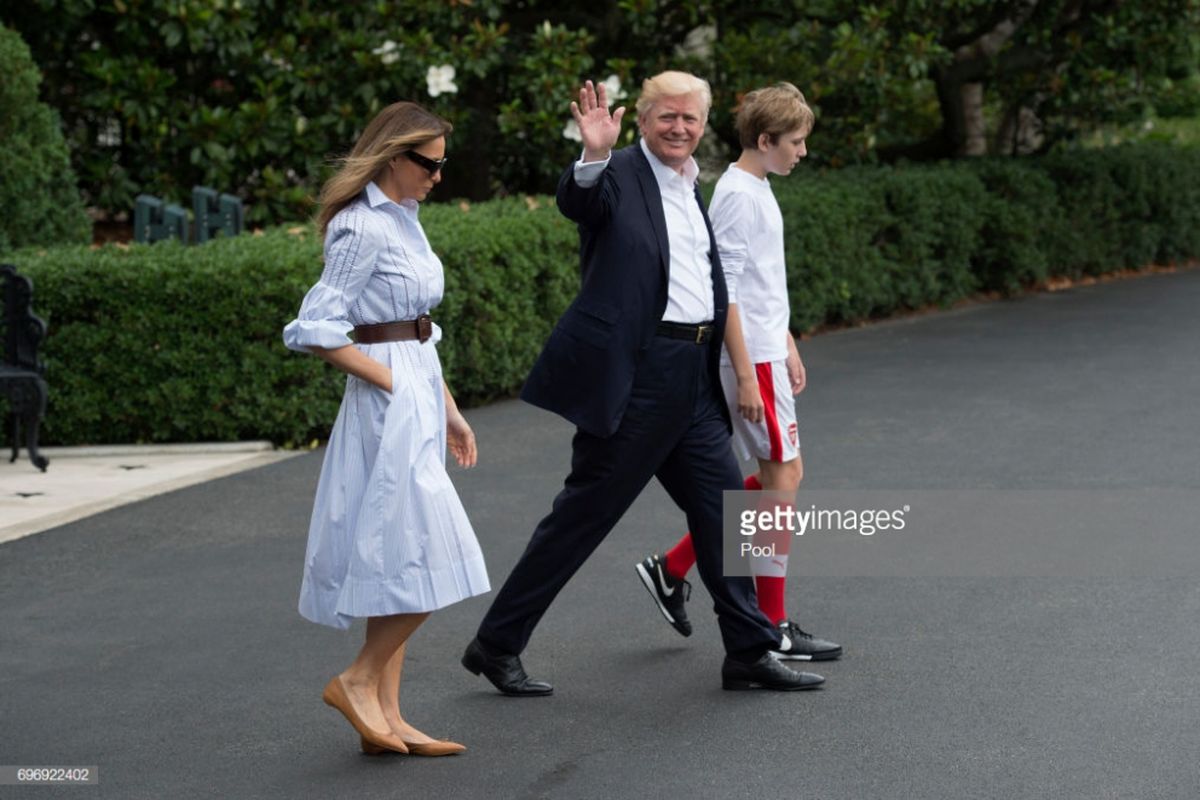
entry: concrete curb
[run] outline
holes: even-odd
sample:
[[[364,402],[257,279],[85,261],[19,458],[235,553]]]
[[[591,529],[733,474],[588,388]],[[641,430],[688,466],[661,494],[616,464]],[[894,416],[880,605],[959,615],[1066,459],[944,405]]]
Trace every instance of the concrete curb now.
[[[25,519],[0,528],[0,544],[58,527],[107,510],[179,489],[291,458],[307,451],[275,450],[266,442],[186,445],[94,447],[46,449],[45,454],[52,459],[48,471],[42,474],[31,467],[19,472],[0,472],[0,487],[6,491],[0,499],[0,512],[7,506],[21,515],[21,501],[7,496],[13,489],[20,497],[22,488],[37,496],[28,502],[49,501],[41,510],[26,508]],[[174,463],[163,467],[161,479],[157,479],[153,470],[114,474],[114,459],[136,459],[152,460],[163,459]],[[55,458],[74,464],[61,479],[55,474]],[[86,492],[88,483],[95,483],[99,491]]]
[[[39,448],[40,453],[48,458],[75,458],[146,455],[232,454],[271,451],[275,449],[271,442],[262,440],[240,442],[185,443],[163,444],[110,445],[46,447]],[[28,458],[27,453],[22,449],[22,456]]]

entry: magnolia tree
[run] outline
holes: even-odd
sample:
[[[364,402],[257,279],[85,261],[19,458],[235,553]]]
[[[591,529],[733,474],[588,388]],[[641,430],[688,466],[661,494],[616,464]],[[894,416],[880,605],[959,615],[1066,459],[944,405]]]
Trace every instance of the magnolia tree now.
[[[899,156],[938,157],[1044,148],[1100,122],[1137,114],[1155,102],[1166,82],[1194,71],[1198,0],[910,0],[904,3],[853,4],[776,0],[748,3],[732,0],[598,0],[587,5],[539,0],[409,0],[403,3],[170,0],[34,0],[0,6],[0,19],[22,32],[45,76],[43,98],[60,111],[77,173],[89,202],[112,214],[128,210],[140,191],[182,200],[197,183],[240,195],[259,224],[305,216],[333,158],[346,152],[368,119],[386,104],[403,98],[421,102],[455,123],[440,197],[478,198],[551,189],[580,146],[567,106],[582,79],[604,80],[615,103],[633,104],[643,78],[665,68],[689,69],[711,80],[715,93],[706,152],[716,161],[737,151],[732,119],[741,94],[763,84],[786,79],[801,87],[818,113],[810,145],[813,161],[836,164]],[[636,127],[630,114],[622,140],[632,142]]]

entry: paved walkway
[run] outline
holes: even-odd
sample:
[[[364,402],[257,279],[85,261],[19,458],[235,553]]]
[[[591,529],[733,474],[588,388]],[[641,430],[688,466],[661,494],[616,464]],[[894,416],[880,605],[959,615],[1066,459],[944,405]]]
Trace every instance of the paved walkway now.
[[[0,544],[90,516],[99,512],[205,481],[265,465],[296,455],[297,451],[276,451],[268,441],[220,444],[72,447],[51,447],[40,450],[53,463],[45,473],[32,465],[24,448],[17,461],[0,460]]]
[[[97,765],[101,784],[72,790],[0,788],[0,796],[331,798],[948,798],[1195,798],[1200,790],[1199,674],[1200,538],[1178,503],[1200,506],[1200,272],[1192,271],[1020,299],[825,335],[803,344],[811,385],[799,402],[809,490],[938,492],[995,491],[1026,499],[1051,490],[1107,502],[1159,492],[1166,500],[1141,522],[1091,527],[1101,559],[1068,574],[979,573],[977,549],[961,546],[987,530],[1013,551],[1080,540],[1073,513],[1046,516],[1040,537],[957,511],[947,514],[952,531],[926,575],[891,572],[880,548],[863,548],[859,570],[799,577],[789,585],[788,607],[802,625],[846,645],[844,660],[823,666],[827,688],[792,696],[719,690],[720,646],[706,593],[698,585],[690,605],[697,632],[681,639],[656,614],[631,570],[637,559],[672,542],[682,523],[662,490],[651,487],[560,596],[539,627],[524,658],[531,672],[557,685],[551,699],[504,699],[456,663],[489,599],[476,598],[436,613],[412,641],[403,689],[407,717],[433,734],[462,739],[471,750],[456,759],[367,758],[339,716],[318,701],[323,683],[353,656],[362,632],[337,632],[306,623],[294,612],[304,540],[320,452],[210,481],[0,545],[0,765]],[[480,440],[481,466],[453,473],[497,583],[503,580],[562,481],[572,431],[558,419],[513,401],[468,412]]]

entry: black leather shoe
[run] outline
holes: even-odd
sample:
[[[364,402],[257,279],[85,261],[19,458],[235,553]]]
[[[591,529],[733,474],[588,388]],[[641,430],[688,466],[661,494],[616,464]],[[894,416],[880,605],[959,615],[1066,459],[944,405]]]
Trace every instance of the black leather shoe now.
[[[531,679],[527,675],[517,655],[497,655],[489,653],[476,637],[468,646],[462,659],[463,666],[472,673],[478,675],[482,673],[500,692],[512,696],[544,696],[552,694],[553,688],[551,684]]]
[[[640,578],[666,620],[683,636],[691,636],[692,626],[687,617],[684,605],[686,599],[690,598],[691,584],[684,579],[675,579],[667,573],[663,559],[657,553],[647,558],[635,567]]]
[[[780,647],[773,651],[778,658],[784,660],[823,661],[840,658],[844,649],[836,643],[818,638],[805,632],[789,620],[785,620],[778,625],[781,641]]]
[[[728,690],[767,689],[781,691],[790,691],[812,689],[824,683],[824,677],[812,673],[795,671],[782,664],[773,654],[767,653],[754,663],[748,664],[736,661],[726,657],[722,667],[722,688]]]

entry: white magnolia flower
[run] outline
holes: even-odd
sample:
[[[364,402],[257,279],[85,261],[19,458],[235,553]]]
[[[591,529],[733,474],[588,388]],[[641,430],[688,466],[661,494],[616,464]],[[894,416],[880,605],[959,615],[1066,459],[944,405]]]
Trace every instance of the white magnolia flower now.
[[[385,65],[389,65],[395,63],[399,58],[399,47],[396,42],[387,39],[381,46],[374,49],[372,53],[380,57],[381,62]]]
[[[602,82],[605,87],[607,99],[611,102],[623,99],[628,96],[622,87],[619,77],[615,74],[611,74]]]
[[[577,122],[572,118],[566,122],[562,132],[563,137],[570,140],[578,142],[582,142],[582,136]]]
[[[118,120],[110,117],[105,119],[102,127],[97,134],[97,145],[105,147],[116,147],[122,144],[121,126]]]
[[[712,54],[712,49],[717,37],[717,31],[715,25],[702,25],[689,31],[685,38],[684,42],[676,47],[676,54],[681,57],[711,58]]]
[[[426,77],[428,94],[432,97],[436,97],[444,93],[457,94],[458,88],[454,81],[456,70],[452,65],[429,66]]]
[[[263,61],[283,70],[288,71],[292,71],[292,65],[280,56],[267,52],[263,54]]]

